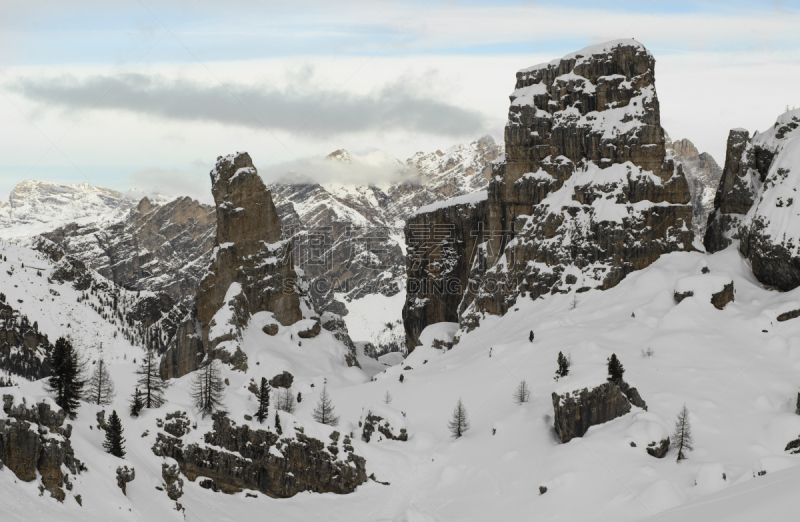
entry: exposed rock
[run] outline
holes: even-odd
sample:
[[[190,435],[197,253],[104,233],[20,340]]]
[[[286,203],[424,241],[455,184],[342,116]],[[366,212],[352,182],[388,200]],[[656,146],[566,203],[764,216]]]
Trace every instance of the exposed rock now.
[[[624,393],[631,403],[633,405],[647,411],[648,407],[636,388],[631,386],[625,381],[621,381],[618,385],[623,393]]]
[[[658,443],[654,441],[649,444],[646,449],[647,453],[652,456],[659,459],[664,457],[668,453],[670,446],[670,438],[665,438]]]
[[[554,423],[555,430],[563,444],[576,437],[582,437],[588,430],[592,426],[604,423],[626,414],[630,411],[631,407],[630,401],[616,384],[607,382],[590,390],[586,388],[562,395],[554,393],[552,395],[555,416]]]
[[[282,373],[275,376],[271,379],[269,381],[270,386],[274,388],[291,388],[294,378],[292,374],[287,371],[283,371]]]
[[[734,301],[734,291],[733,282],[729,282],[731,283],[725,285],[722,291],[712,294],[711,298],[711,302],[714,307],[720,310],[724,309],[725,305],[730,302]]]
[[[778,321],[781,322],[800,317],[800,309],[796,309],[798,310],[792,310],[778,315],[777,318]]]
[[[38,471],[43,487],[57,500],[62,501],[66,496],[61,486],[69,483],[62,469],[65,468],[75,475],[86,468],[75,456],[69,439],[72,430],[70,425],[63,425],[66,416],[63,410],[53,411],[47,402],[35,403],[29,406],[24,399],[18,404],[14,405],[15,399],[13,395],[3,395],[3,411],[8,418],[0,420],[0,460],[21,480],[27,482],[36,480]]]
[[[723,175],[715,200],[715,211],[710,215],[704,243],[708,252],[715,252],[728,246],[735,239],[739,239],[739,251],[749,260],[755,277],[764,284],[788,291],[800,285],[800,229],[797,225],[798,217],[794,209],[795,190],[800,182],[800,142],[794,138],[800,135],[800,110],[792,110],[781,115],[772,128],[751,138],[746,130],[736,129],[730,132]]]
[[[409,351],[417,345],[419,333],[430,324],[443,321],[458,322],[467,330],[476,326],[485,313],[503,315],[521,295],[533,299],[549,293],[568,292],[570,287],[606,289],[615,286],[630,272],[644,268],[667,252],[692,250],[693,234],[689,187],[680,164],[667,157],[654,80],[655,59],[638,41],[619,40],[581,50],[558,60],[519,71],[505,130],[505,157],[497,159],[485,201],[458,199],[420,209],[406,226],[408,283],[404,320]],[[416,233],[412,225],[425,225],[431,231],[425,238]],[[445,291],[439,289],[448,283],[453,286]]]
[[[402,441],[408,441],[408,436],[407,427],[400,414],[390,407],[381,405],[369,408],[359,423],[362,428],[362,440],[367,443],[376,436],[379,441],[384,439]]]
[[[268,324],[263,327],[262,331],[268,335],[273,336],[277,335],[279,331],[279,325],[274,323],[270,324]]]
[[[127,495],[126,489],[127,487],[127,483],[132,482],[135,478],[135,468],[128,468],[128,466],[122,466],[117,468],[116,472],[117,484],[122,491],[124,495]]]
[[[183,480],[180,476],[180,470],[177,464],[172,464],[162,463],[162,477],[166,485],[166,490],[168,495],[171,500],[176,501],[183,495]]]
[[[318,492],[349,493],[354,491],[356,487],[366,481],[365,459],[347,451],[344,460],[329,452],[322,441],[308,437],[298,430],[295,438],[280,438],[274,432],[262,430],[252,430],[247,426],[237,426],[224,415],[214,414],[214,430],[204,435],[205,444],[200,445],[195,443],[185,445],[181,439],[159,433],[153,449],[155,454],[175,459],[184,475],[193,482],[199,477],[206,477],[201,486],[228,493],[247,489],[256,490],[275,498],[288,498],[304,491]]]
[[[53,347],[49,341],[47,335],[38,331],[38,323],[31,323],[26,315],[22,314],[4,301],[0,301],[0,369],[10,373],[32,380],[40,379],[50,375],[49,355]]]
[[[321,328],[319,320],[315,320],[313,325],[306,329],[299,331],[298,334],[299,338],[307,339],[316,337],[320,332]]]

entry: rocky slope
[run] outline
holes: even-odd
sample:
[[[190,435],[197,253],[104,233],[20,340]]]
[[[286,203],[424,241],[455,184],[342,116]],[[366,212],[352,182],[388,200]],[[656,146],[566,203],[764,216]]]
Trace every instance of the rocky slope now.
[[[451,227],[453,216],[466,223],[484,223],[484,227],[458,232],[472,236],[478,248],[464,249],[463,239],[452,235],[415,237],[410,226],[405,230],[408,252],[409,281],[404,317],[408,349],[412,351],[426,325],[443,320],[436,310],[445,309],[467,329],[473,328],[484,314],[504,315],[520,297],[535,298],[547,293],[583,292],[592,288],[607,289],[615,285],[630,272],[648,266],[666,252],[692,249],[690,191],[681,166],[667,156],[654,77],[655,59],[638,41],[620,40],[583,49],[557,60],[518,71],[505,132],[505,156],[495,163],[485,202],[450,200],[454,208],[443,214],[440,206],[422,207],[414,220],[433,229]]]
[[[744,128],[731,130],[728,139],[725,166],[714,203],[714,210],[709,217],[704,243],[708,252],[723,250],[738,238],[738,250],[749,260],[754,274],[762,283],[787,291],[797,287],[800,282],[800,221],[793,205],[800,178],[800,110],[792,110],[781,115],[770,130],[750,136]]]
[[[193,298],[210,262],[216,227],[214,208],[185,196],[163,204],[154,204],[146,196],[135,207],[130,209],[124,219],[110,224],[93,223],[86,225],[72,223],[41,235],[53,242],[68,255],[79,260],[117,284],[133,290],[146,290],[166,293],[173,301],[178,302]]]
[[[722,169],[711,155],[706,152],[700,153],[692,142],[685,138],[673,142],[665,132],[667,155],[671,154],[674,160],[681,163],[688,183],[693,211],[692,225],[695,236],[699,238],[703,237],[708,219],[708,215],[714,210],[714,199],[722,174]]]

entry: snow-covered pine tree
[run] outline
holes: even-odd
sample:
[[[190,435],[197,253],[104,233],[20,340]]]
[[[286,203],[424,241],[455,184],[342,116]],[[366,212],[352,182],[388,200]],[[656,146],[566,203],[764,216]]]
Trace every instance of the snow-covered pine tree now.
[[[133,417],[138,417],[140,412],[144,408],[144,404],[140,390],[136,388],[131,401],[130,406],[130,415]]]
[[[104,405],[111,404],[115,395],[114,385],[103,359],[101,357],[97,362],[93,373],[87,384],[84,399],[88,402],[98,405]]]
[[[615,354],[612,353],[612,356],[608,360],[608,376],[607,380],[613,383],[617,384],[621,383],[623,379],[623,375],[625,371],[622,364],[618,359]]]
[[[217,411],[224,410],[223,405],[223,401],[225,394],[225,384],[217,360],[212,359],[206,365],[195,371],[191,385],[191,397],[195,405],[204,417]]]
[[[271,388],[266,378],[262,377],[259,392],[259,406],[255,416],[259,423],[263,423],[268,416],[269,403],[270,399]]]
[[[158,360],[152,350],[148,350],[140,366],[135,372],[138,377],[137,383],[142,392],[142,401],[145,408],[159,408],[165,401],[163,395],[164,390],[168,387],[167,383],[161,380],[158,365]]]
[[[279,415],[276,411],[275,420],[275,428],[276,432],[278,435],[282,435],[282,429]]]
[[[452,416],[451,420],[448,424],[448,426],[452,436],[456,439],[461,437],[470,427],[470,423],[466,409],[463,404],[461,399],[459,398],[458,402]]]
[[[529,401],[531,392],[527,384],[526,380],[522,380],[519,384],[514,393],[513,397],[516,404],[521,404],[525,403]]]
[[[334,412],[335,409],[327,391],[327,387],[324,386],[320,396],[320,398],[312,414],[314,419],[318,422],[324,424],[334,426],[338,425],[339,421],[339,417]]]
[[[693,438],[690,423],[688,410],[685,404],[684,404],[676,419],[675,430],[672,436],[672,445],[678,449],[677,462],[686,459],[684,452],[693,450]]]
[[[557,360],[558,366],[558,370],[557,368],[555,380],[568,375],[570,363],[569,358],[565,357],[562,352],[559,352]]]
[[[105,439],[103,446],[107,453],[109,453],[119,458],[124,458],[125,454],[124,444],[125,440],[122,436],[123,431],[124,431],[119,417],[115,411],[113,411],[107,424]]]
[[[77,410],[85,383],[83,379],[83,366],[76,351],[69,340],[61,337],[57,340],[51,355],[52,376],[47,380],[47,387],[49,391],[55,394],[54,402],[70,415]]]
[[[284,388],[278,392],[275,405],[276,409],[290,413],[294,413],[296,407],[296,403],[294,395],[290,388]]]

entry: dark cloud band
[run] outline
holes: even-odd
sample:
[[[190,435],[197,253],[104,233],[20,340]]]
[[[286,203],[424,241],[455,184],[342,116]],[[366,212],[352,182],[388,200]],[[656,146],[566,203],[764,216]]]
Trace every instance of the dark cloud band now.
[[[483,131],[485,124],[483,115],[471,109],[457,106],[427,95],[416,85],[396,83],[367,94],[358,94],[323,89],[311,90],[299,84],[282,89],[275,89],[236,85],[218,85],[208,86],[185,80],[171,80],[139,74],[129,74],[117,83],[115,77],[99,75],[80,79],[69,76],[46,79],[22,78],[12,86],[28,99],[47,105],[71,109],[115,109],[175,120],[214,122],[258,128],[278,129],[310,135],[373,131],[402,131],[457,136],[472,136]]]

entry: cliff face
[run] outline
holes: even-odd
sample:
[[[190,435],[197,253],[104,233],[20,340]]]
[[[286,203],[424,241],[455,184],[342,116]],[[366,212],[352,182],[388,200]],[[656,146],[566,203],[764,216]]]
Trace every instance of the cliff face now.
[[[47,337],[38,330],[38,323],[31,324],[28,317],[16,310],[7,302],[4,294],[0,303],[0,370],[23,377],[30,380],[36,380],[50,375],[50,366],[49,355],[53,347]]]
[[[177,461],[181,471],[192,481],[204,476],[212,482],[200,481],[216,491],[233,493],[246,489],[256,490],[275,498],[288,498],[305,491],[342,494],[352,492],[367,479],[364,459],[354,454],[348,436],[339,442],[339,433],[334,431],[327,447],[323,441],[306,436],[300,429],[293,437],[279,438],[277,434],[263,430],[252,430],[247,426],[236,426],[225,415],[217,414],[214,419],[214,430],[204,435],[204,444],[191,443],[185,446],[181,438],[159,433],[153,450],[156,455],[173,458]]]
[[[211,171],[212,191],[216,207],[216,236],[212,262],[199,287],[193,312],[187,316],[179,327],[175,341],[166,353],[161,366],[162,378],[179,377],[197,368],[202,360],[209,355],[246,369],[246,358],[235,342],[253,314],[263,311],[271,312],[278,324],[289,325],[303,319],[290,243],[281,239],[282,231],[276,210],[271,197],[246,152],[219,158],[215,169]]]
[[[66,495],[62,487],[72,489],[68,474],[75,475],[86,468],[76,459],[70,441],[71,425],[64,426],[65,415],[62,410],[52,410],[49,404],[43,402],[29,405],[24,400],[17,402],[13,395],[3,395],[3,409],[6,419],[0,418],[0,462],[6,465],[21,481],[30,482],[40,477],[44,488],[57,500],[63,501]]]
[[[725,166],[704,239],[704,245],[710,253],[726,248],[734,239],[739,239],[739,250],[750,262],[754,275],[763,283],[787,291],[797,287],[800,282],[800,222],[794,209],[797,187],[800,182],[800,142],[796,139],[800,134],[800,110],[792,110],[781,115],[772,128],[763,133],[757,133],[751,138],[747,130],[735,129],[729,133]]]
[[[616,285],[627,273],[646,267],[664,253],[691,249],[693,237],[689,187],[681,167],[667,157],[654,80],[655,59],[640,43],[630,40],[620,40],[587,48],[555,61],[518,71],[505,131],[505,157],[496,160],[483,214],[470,217],[484,226],[463,232],[479,239],[463,260],[450,260],[450,265],[469,266],[468,273],[457,276],[470,282],[454,297],[408,291],[407,311],[420,307],[425,298],[431,301],[424,306],[432,310],[459,302],[457,312],[462,326],[473,327],[484,313],[504,314],[519,296],[534,298],[549,293],[606,289]],[[418,331],[440,319],[440,314],[405,314],[409,348],[417,344]],[[430,212],[414,219],[443,228],[452,217]],[[408,254],[409,290],[413,286],[411,265],[419,263],[420,247]],[[435,252],[433,239],[423,244],[425,252]]]
[[[194,297],[211,258],[216,225],[214,208],[184,196],[163,205],[154,204],[147,198],[142,199],[124,219],[110,225],[97,224],[81,225],[73,223],[41,235],[54,243],[69,256],[82,262],[117,284],[130,289],[163,292],[176,302],[190,300]]]

